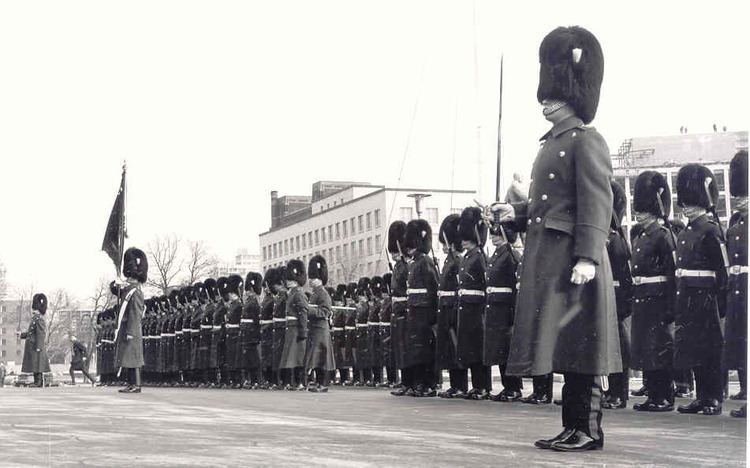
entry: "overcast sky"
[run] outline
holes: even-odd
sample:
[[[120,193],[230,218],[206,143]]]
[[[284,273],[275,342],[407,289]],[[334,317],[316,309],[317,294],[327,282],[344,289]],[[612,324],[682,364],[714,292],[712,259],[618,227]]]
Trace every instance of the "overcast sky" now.
[[[692,132],[709,132],[713,122],[733,130],[747,130],[747,2],[623,2],[552,2],[525,7],[520,2],[472,1],[414,1],[106,2],[2,2],[0,10],[0,256],[14,287],[34,283],[39,291],[65,287],[81,298],[87,297],[99,277],[112,275],[113,267],[99,246],[118,185],[122,161],[127,158],[129,245],[143,246],[157,234],[176,233],[186,239],[205,240],[216,254],[228,260],[239,247],[258,251],[258,234],[270,226],[269,192],[309,194],[312,182],[323,179],[357,180],[392,186],[477,189],[485,202],[493,198],[500,54],[504,54],[503,170],[508,179],[514,170],[528,174],[541,134],[548,129],[536,101],[539,42],[554,26],[580,24],[598,36],[605,54],[605,77],[596,125],[614,153],[624,137],[677,134],[682,124]],[[405,153],[402,180],[397,173]]]

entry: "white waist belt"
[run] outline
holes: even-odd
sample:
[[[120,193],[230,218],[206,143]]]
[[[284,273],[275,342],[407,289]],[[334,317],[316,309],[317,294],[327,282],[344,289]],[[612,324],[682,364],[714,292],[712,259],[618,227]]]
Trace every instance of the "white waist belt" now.
[[[228,328],[234,329],[235,328],[239,328],[239,324],[226,324],[225,327]]]
[[[729,267],[729,273],[730,275],[734,275],[747,274],[748,272],[748,266],[743,266],[735,265]]]
[[[184,328],[181,330],[183,333],[187,333],[191,332],[191,329],[190,328]]]
[[[222,328],[221,325],[213,325],[212,328],[214,331],[219,330]]]
[[[370,326],[379,326],[380,324],[380,322],[369,322],[368,320],[367,325]]]
[[[668,281],[668,276],[653,276],[649,277],[641,276],[637,276],[633,277],[633,285],[648,284],[662,283]]]
[[[392,302],[394,303],[403,302],[404,302],[408,299],[405,297],[401,297],[395,296],[393,297],[392,298]]]
[[[271,324],[275,321],[271,320],[260,320],[259,323],[262,325]]]
[[[100,341],[103,343],[107,343],[112,344],[115,342],[111,340],[107,340],[103,339]]]
[[[285,318],[273,318],[273,322],[286,322],[287,319]]]
[[[354,330],[357,328],[354,326],[345,326],[344,329],[347,330]]]
[[[356,328],[361,328],[368,327],[368,324],[366,323],[357,323],[356,326]]]
[[[344,331],[344,327],[332,327],[332,331]]]
[[[455,291],[450,291],[438,290],[437,294],[439,298],[440,297],[453,297],[457,294],[456,293]]]
[[[181,330],[179,331],[175,331],[175,335],[182,335],[183,333]]]
[[[214,328],[210,325],[201,325],[201,329],[211,329]]]
[[[458,295],[460,296],[464,295],[471,296],[484,296],[486,292],[479,290],[459,289],[458,291]]]
[[[427,294],[428,292],[429,291],[425,288],[417,288],[413,289],[407,289],[407,295],[412,294]]]
[[[287,321],[294,321],[298,320],[298,317],[292,316],[286,316],[285,319]]]
[[[252,319],[241,319],[241,323],[254,323],[254,320]]]
[[[191,332],[194,333],[200,333],[200,329],[191,329]]]
[[[513,292],[512,288],[506,287],[487,287],[486,290],[487,294],[500,293],[505,293],[510,294]]]
[[[675,276],[679,278],[682,277],[704,277],[715,278],[716,276],[715,272],[711,270],[700,270],[680,269],[676,269]]]
[[[620,282],[618,281],[613,281],[613,286],[616,287],[620,287]]]
[[[390,322],[381,322],[378,324],[382,327],[388,327],[390,326]]]
[[[176,335],[173,333],[164,333],[159,336],[163,338],[166,337],[173,337]]]

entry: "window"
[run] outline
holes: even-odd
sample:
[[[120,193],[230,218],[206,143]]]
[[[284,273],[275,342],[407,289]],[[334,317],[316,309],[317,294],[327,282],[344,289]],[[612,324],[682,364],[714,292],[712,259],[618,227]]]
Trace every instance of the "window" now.
[[[343,237],[346,238],[348,237],[348,232],[347,225],[348,221],[346,220],[345,219],[342,223],[343,227]]]
[[[438,209],[436,208],[426,208],[426,213],[428,222],[431,224],[437,224],[439,216],[438,215]]]
[[[363,215],[359,215],[358,218],[358,230],[361,234],[364,230]]]
[[[351,231],[352,235],[356,234],[355,222],[355,218],[353,216],[351,219],[350,217],[350,221]]]
[[[382,271],[382,259],[381,261],[380,259],[376,261],[376,272],[378,272]]]
[[[296,250],[299,251],[300,251],[300,236],[296,236],[295,240]]]
[[[376,209],[375,211],[374,209],[374,219],[375,227],[378,228],[380,227],[380,209]]]
[[[725,181],[724,177],[725,177],[724,171],[720,169],[720,170],[713,170],[715,184],[719,192],[721,192],[725,190]],[[717,206],[718,208],[718,204],[717,202]]]
[[[326,231],[325,227],[321,229],[320,228],[321,234],[321,243],[326,243]]]
[[[307,248],[307,238],[306,234],[302,234],[301,239],[302,237],[302,248],[303,250]]]
[[[330,225],[328,227],[328,238],[329,242],[333,240],[333,227],[334,226]]]
[[[328,257],[326,258],[330,261],[332,261],[334,257],[333,256],[333,248],[329,248],[328,253]]]
[[[382,248],[381,239],[382,241],[381,235],[376,235],[375,238],[375,244],[374,248],[379,252]]]
[[[284,240],[284,251],[283,249],[284,255],[287,255],[289,252],[288,240]]]
[[[348,244],[344,244],[343,247],[343,257],[346,258],[348,257]]]
[[[341,246],[336,246],[336,253],[335,260],[338,261],[341,259]],[[344,247],[346,247],[345,245]]]
[[[276,258],[277,256],[277,243],[274,243],[273,246],[273,258]]]
[[[264,246],[262,249],[262,257],[264,261],[267,260],[267,247]]]
[[[294,238],[290,238],[289,241],[289,251],[290,253],[294,253]]]
[[[312,248],[313,247],[312,232],[311,230],[309,233],[308,231],[308,248]]]
[[[360,239],[358,243],[359,247],[359,255],[360,257],[364,256],[364,240]]]
[[[367,253],[368,255],[372,255],[373,254],[372,245],[372,237],[368,237],[367,240]]]
[[[336,223],[335,226],[336,241],[340,239],[340,223]]]
[[[319,245],[319,230],[315,230],[314,233],[315,240],[315,244],[316,246]]]
[[[410,207],[401,207],[400,210],[400,216],[402,221],[407,222],[412,220],[412,213],[413,209]]]
[[[372,229],[371,214],[371,212],[367,212],[366,215],[366,228],[368,231]]]
[[[353,257],[356,257],[357,253],[356,252],[356,242],[354,241],[352,241],[350,245],[351,245],[351,249],[350,249],[352,258]]]
[[[373,262],[368,262],[368,268],[367,266],[368,275],[370,276],[374,275],[373,266]]]

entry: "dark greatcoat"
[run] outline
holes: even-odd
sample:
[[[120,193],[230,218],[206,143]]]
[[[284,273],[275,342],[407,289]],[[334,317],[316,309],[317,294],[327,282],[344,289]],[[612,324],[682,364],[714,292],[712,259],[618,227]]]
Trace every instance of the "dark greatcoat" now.
[[[725,328],[725,365],[727,369],[747,369],[747,333],[748,325],[747,321],[748,307],[747,301],[748,279],[747,271],[741,273],[739,266],[748,267],[748,230],[746,214],[736,213],[731,218],[727,232],[727,250],[730,267]]]
[[[497,365],[504,367],[507,361],[513,324],[517,277],[517,268],[521,256],[513,250],[509,243],[496,249],[493,255],[488,260],[486,278],[486,304],[483,317],[483,327],[484,333],[483,344],[484,348],[483,357],[483,363],[488,366]]]
[[[261,365],[263,369],[272,368],[273,364],[274,334],[273,312],[274,308],[274,297],[269,293],[265,293],[261,304],[260,315],[260,325]]]
[[[203,308],[201,304],[197,304],[192,306],[192,313],[190,319],[191,338],[190,355],[190,370],[201,370],[199,355],[200,357],[201,330],[201,321],[203,314]]]
[[[383,368],[381,337],[380,334],[380,312],[382,301],[381,297],[375,297],[369,302],[368,329],[368,346],[371,362],[371,366],[374,368]]]
[[[211,339],[211,345],[209,355],[209,368],[218,368],[226,365],[225,332],[225,324],[227,308],[223,300],[220,299],[215,305],[213,316],[213,325]]]
[[[149,338],[151,350],[150,363],[150,372],[161,372],[161,369],[159,361],[161,349],[160,342],[160,326],[162,318],[160,315],[153,314],[149,328]]]
[[[334,358],[337,368],[344,368],[351,365],[346,357],[346,337],[345,333],[346,319],[346,308],[340,305],[332,305],[332,326],[331,335],[334,353]]]
[[[150,334],[152,324],[154,317],[153,313],[149,313],[145,315],[142,321],[143,352],[144,356],[144,365],[142,369],[145,372],[153,372],[153,352],[154,346]]]
[[[85,345],[84,345],[78,341],[75,341],[72,346],[71,357],[71,370],[84,370],[88,371],[88,351]]]
[[[286,334],[286,311],[287,291],[283,290],[274,296],[273,316],[273,358],[272,362],[273,366],[273,370],[278,370],[282,356]]]
[[[114,315],[115,314],[114,309],[111,309],[106,320],[104,320],[103,325],[102,353],[100,357],[102,361],[102,374],[111,374],[116,372],[114,361],[115,357],[115,353],[114,334],[115,330]]]
[[[203,305],[202,309],[203,311],[201,318],[199,355],[198,353],[199,369],[202,370],[207,370],[211,368],[210,356],[212,346],[213,324],[213,319],[215,304],[209,300],[209,302]]]
[[[171,307],[165,323],[164,333],[162,335],[162,343],[166,346],[163,354],[164,360],[164,371],[170,373],[177,371],[177,366],[174,358],[176,357],[175,348],[176,348],[175,341],[175,321],[177,314],[177,310]]]
[[[717,365],[722,357],[723,349],[723,336],[720,317],[724,315],[724,306],[726,298],[727,274],[724,252],[723,239],[719,226],[703,215],[690,222],[677,238],[677,294],[675,312],[675,353],[674,368],[685,369],[706,365]],[[709,270],[715,272],[715,278],[680,276],[680,269],[689,270]]]
[[[123,304],[120,309],[121,319],[119,328],[117,329],[115,343],[115,369],[124,368],[140,368],[144,365],[141,325],[141,321],[144,311],[144,300],[140,285],[131,285],[125,292],[125,299]],[[133,339],[126,339],[129,334]]]
[[[668,369],[672,369],[674,348],[673,331],[675,287],[674,243],[669,229],[657,222],[653,222],[643,229],[631,230],[633,253],[632,261],[633,291],[630,366],[635,369],[648,371]],[[652,283],[641,283],[643,278],[665,277],[667,281]],[[616,295],[620,288],[615,288]]]
[[[242,356],[240,338],[240,324],[243,304],[238,298],[229,303],[227,308],[225,328],[225,361],[228,370],[238,370],[243,368],[241,360]]]
[[[308,314],[309,319],[308,323],[309,329],[309,333],[307,339],[307,347],[304,361],[306,369],[321,369],[325,371],[331,371],[336,369],[336,363],[334,359],[334,352],[329,322],[332,312],[331,308],[332,304],[330,295],[323,286],[316,286],[313,289],[309,303]]]
[[[484,254],[479,246],[467,251],[459,265],[458,281],[459,285],[457,320],[457,363],[460,368],[466,369],[475,364],[482,363],[484,350],[483,339],[483,313],[485,305],[486,271]]]
[[[623,370],[630,368],[630,328],[628,319],[632,312],[632,300],[633,286],[630,265],[631,252],[622,228],[611,228],[607,244],[607,250],[612,270],[615,294],[619,336]]]
[[[96,351],[96,371],[97,375],[102,375],[102,341],[103,335],[102,318],[102,311],[97,316],[95,345]]]
[[[21,371],[25,373],[39,373],[50,372],[49,360],[47,355],[46,342],[46,322],[43,315],[35,311],[32,317],[26,332],[21,333],[21,339],[25,339],[24,349],[24,353]]]
[[[177,372],[184,369],[183,355],[184,349],[184,336],[182,331],[183,309],[178,307],[175,311],[173,321],[172,319],[174,337],[173,358],[173,372]]]
[[[240,352],[241,354],[240,367],[247,370],[260,368],[261,364],[261,344],[260,305],[258,301],[258,296],[254,294],[249,294],[245,301],[242,310],[240,324]]]
[[[392,344],[391,333],[392,305],[390,297],[384,294],[379,316],[380,324],[381,361],[385,367],[392,369],[395,368],[395,364],[391,350],[391,342]]]
[[[368,326],[369,308],[369,304],[366,299],[361,297],[356,306],[356,320],[355,343],[353,349],[355,365],[355,369],[362,369],[372,367],[372,360],[371,351],[369,347]]]
[[[437,319],[436,348],[436,366],[440,369],[455,369],[458,365],[456,356],[457,334],[457,305],[458,275],[461,258],[459,254],[452,251],[446,257],[441,272],[439,284]]]
[[[416,252],[408,268],[407,310],[406,319],[406,344],[405,363],[407,367],[424,364],[433,365],[435,356],[435,342],[434,329],[437,319],[437,303],[438,275],[433,259],[420,252]]]
[[[402,258],[394,263],[391,282],[391,302],[392,306],[391,331],[391,350],[394,362],[396,368],[401,369],[405,368],[406,342],[406,324],[408,265]]]
[[[357,309],[356,305],[352,299],[347,299],[347,305],[345,309],[345,323],[344,338],[345,342],[344,351],[344,364],[349,367],[358,368],[357,357],[358,359],[357,348],[357,329],[356,325],[357,321]]]
[[[291,369],[300,367],[304,367],[307,342],[308,314],[309,308],[307,298],[301,286],[297,286],[290,289],[286,304],[286,333],[284,341],[284,346],[279,365],[279,369]]]
[[[605,376],[622,370],[612,275],[605,246],[608,235],[612,209],[612,193],[610,183],[612,172],[609,151],[602,136],[593,127],[585,127],[579,118],[571,117],[555,125],[542,139],[542,145],[533,164],[529,200],[524,203],[514,204],[517,230],[526,230],[526,242],[521,270],[514,328],[507,370],[508,375],[543,375],[554,372]],[[595,279],[583,285],[575,285],[570,281],[573,268],[580,258],[590,259],[595,265]]]

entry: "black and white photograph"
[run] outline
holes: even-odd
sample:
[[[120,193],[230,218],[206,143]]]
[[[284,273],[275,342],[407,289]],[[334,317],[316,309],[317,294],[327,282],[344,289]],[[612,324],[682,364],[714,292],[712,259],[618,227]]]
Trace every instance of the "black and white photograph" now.
[[[57,1],[0,3],[0,467],[297,467],[547,467],[747,467],[748,254],[749,4],[740,1],[514,2],[497,0]]]

